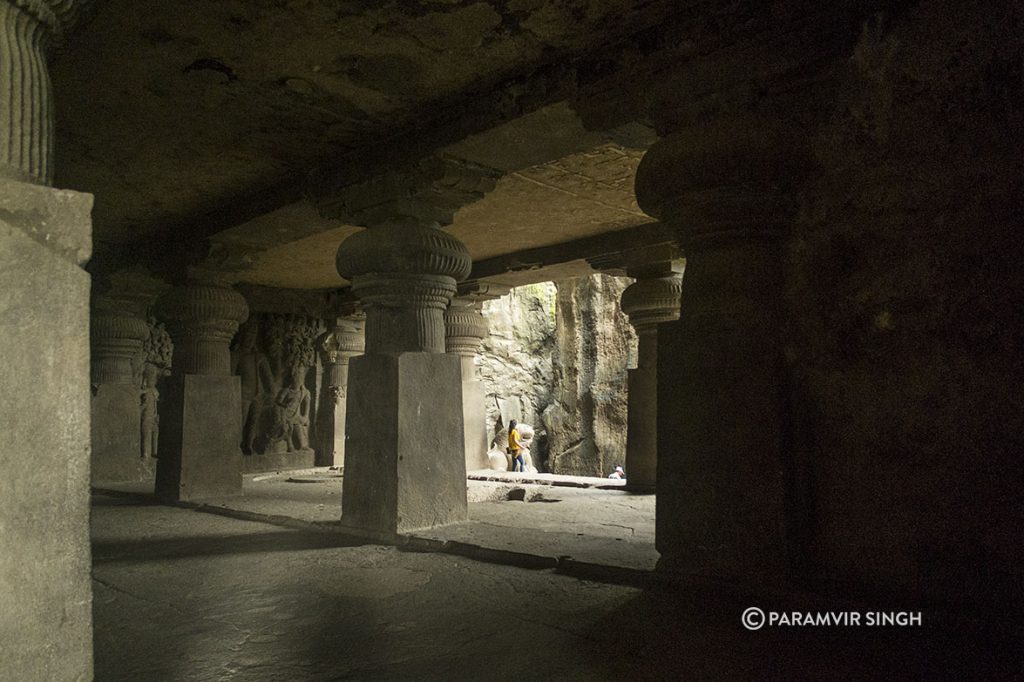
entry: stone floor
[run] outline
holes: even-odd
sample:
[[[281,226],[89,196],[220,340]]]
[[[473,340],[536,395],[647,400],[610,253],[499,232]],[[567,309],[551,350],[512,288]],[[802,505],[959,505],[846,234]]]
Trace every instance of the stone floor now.
[[[739,616],[747,604],[709,593],[650,591],[577,579],[550,572],[479,562],[447,554],[410,552],[391,547],[353,544],[337,533],[286,528],[125,498],[95,495],[92,519],[96,680],[188,680],[486,680],[875,679],[1011,679],[1021,659],[1008,658],[1006,646],[989,640],[968,640],[954,628],[848,630],[802,629],[750,632],[740,627]]]
[[[469,522],[411,534],[417,537],[460,542],[488,548],[551,558],[569,557],[577,561],[630,569],[653,570],[658,557],[654,544],[655,497],[651,495],[635,495],[624,490],[622,483],[606,479],[538,474],[472,472],[468,482]],[[336,524],[340,517],[342,480],[340,474],[325,467],[298,471],[245,475],[242,496],[207,499],[208,507],[247,513],[252,518],[273,521],[275,516],[321,524]],[[107,490],[148,494],[153,488],[140,484],[110,484],[97,487]]]

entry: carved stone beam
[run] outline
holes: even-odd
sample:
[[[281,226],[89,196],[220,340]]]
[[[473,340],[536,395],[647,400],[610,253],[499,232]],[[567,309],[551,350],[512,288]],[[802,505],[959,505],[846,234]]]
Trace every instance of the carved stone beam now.
[[[409,165],[324,195],[312,196],[312,201],[323,217],[343,220],[353,225],[372,226],[402,218],[412,219],[423,224],[451,225],[458,209],[481,198],[494,188],[500,172],[468,162],[439,156],[431,156]]]

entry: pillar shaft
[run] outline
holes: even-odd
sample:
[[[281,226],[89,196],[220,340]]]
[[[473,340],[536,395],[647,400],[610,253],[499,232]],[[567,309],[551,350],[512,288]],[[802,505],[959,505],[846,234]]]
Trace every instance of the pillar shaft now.
[[[462,392],[466,465],[468,470],[489,468],[484,385],[478,375],[476,359],[489,328],[478,303],[471,299],[458,298],[453,300],[445,315],[446,337],[446,352],[459,356],[461,364]]]
[[[352,358],[362,354],[365,344],[363,319],[349,319],[339,318],[334,327],[326,336],[322,344],[325,363],[324,390],[326,394],[323,403],[323,416],[321,420],[321,431],[324,435],[322,448],[326,454],[326,463],[332,466],[343,467],[345,460],[346,438],[346,417],[348,386],[349,363]]]
[[[647,277],[639,279],[622,293],[622,309],[629,317],[638,334],[638,367],[629,371],[626,464],[628,487],[636,492],[655,492],[658,456],[657,441],[657,346],[658,324],[678,320],[681,276],[670,271],[659,277]]]

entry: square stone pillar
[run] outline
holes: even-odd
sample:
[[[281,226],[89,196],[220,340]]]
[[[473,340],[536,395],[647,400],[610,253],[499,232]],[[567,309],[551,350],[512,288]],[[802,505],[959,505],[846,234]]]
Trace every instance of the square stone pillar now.
[[[241,494],[242,479],[240,405],[241,384],[238,376],[194,375],[175,374],[165,380],[160,402],[161,438],[155,491],[162,500],[196,500],[222,495]]]
[[[90,257],[92,196],[0,179],[0,355],[3,359],[3,389],[0,393],[0,461],[4,465],[0,482],[0,680],[63,680],[92,679],[92,647],[89,521],[90,368],[89,363],[89,276],[80,266]]]
[[[364,355],[350,360],[349,387],[352,395],[359,398],[348,402],[348,447],[352,454],[346,467],[343,486],[343,524],[383,532],[403,532],[461,521],[467,519],[466,470],[461,456],[463,433],[462,400],[451,392],[462,384],[459,358],[453,355],[430,353],[403,353],[396,355]]]

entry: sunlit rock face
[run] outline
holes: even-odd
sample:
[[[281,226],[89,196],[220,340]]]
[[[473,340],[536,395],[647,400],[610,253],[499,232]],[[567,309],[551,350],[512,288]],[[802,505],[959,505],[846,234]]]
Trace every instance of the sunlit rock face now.
[[[485,384],[489,443],[493,443],[510,419],[540,425],[540,415],[551,402],[553,382],[552,365],[555,352],[555,310],[556,287],[552,282],[514,288],[508,295],[484,304],[484,314],[490,326],[490,331],[482,346],[479,358],[481,376]],[[540,433],[535,449],[536,459],[540,459],[544,435]]]
[[[627,429],[627,369],[636,365],[637,337],[619,305],[622,292],[632,281],[626,278],[595,275],[560,283],[556,303],[556,345],[559,350],[553,365],[554,384],[552,404],[544,410],[543,419],[548,439],[547,469],[556,473],[596,476],[605,475],[624,460]]]

